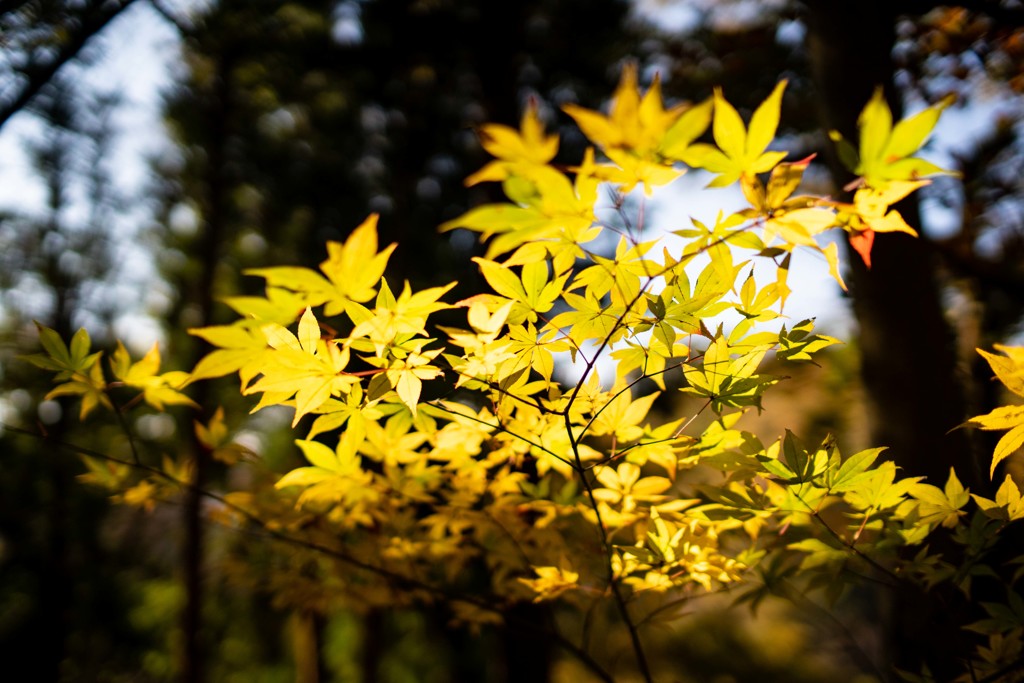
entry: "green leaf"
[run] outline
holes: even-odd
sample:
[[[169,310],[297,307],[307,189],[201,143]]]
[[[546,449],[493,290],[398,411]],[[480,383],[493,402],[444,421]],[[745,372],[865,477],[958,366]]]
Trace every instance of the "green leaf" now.
[[[41,324],[36,321],[36,326],[39,333],[39,339],[45,351],[53,358],[66,366],[71,366],[71,357],[67,347],[64,342],[56,331]]]
[[[841,492],[851,489],[866,477],[872,475],[867,471],[885,448],[875,448],[862,451],[850,456],[843,462],[830,483],[829,488],[834,491]]]
[[[784,325],[778,337],[779,347],[777,351],[777,357],[784,360],[793,361],[813,361],[813,354],[829,346],[840,343],[838,339],[829,336],[813,334],[814,320],[803,320],[795,325],[790,331]]]
[[[807,570],[819,566],[844,562],[850,551],[832,546],[816,538],[809,538],[798,542],[790,544],[788,548],[808,553],[801,564],[801,569]]]
[[[787,482],[798,482],[797,475],[784,464],[774,457],[767,455],[758,455],[757,460],[761,462],[765,470],[774,475]]]
[[[90,347],[90,338],[88,332],[83,328],[81,328],[73,335],[70,346],[70,355],[72,359],[83,359],[88,356]]]
[[[781,458],[796,475],[797,481],[802,482],[807,481],[808,477],[808,466],[811,458],[798,439],[788,428],[782,444],[782,453]]]
[[[853,173],[860,163],[858,153],[851,143],[842,137],[838,131],[833,130],[829,132],[829,137],[836,147],[837,154],[843,166]]]
[[[100,356],[101,352],[90,354],[90,341],[88,333],[84,328],[77,331],[72,338],[70,351],[57,332],[36,322],[40,341],[47,354],[35,354],[18,357],[42,369],[58,373],[55,378],[59,381],[70,380],[76,375],[87,375]]]

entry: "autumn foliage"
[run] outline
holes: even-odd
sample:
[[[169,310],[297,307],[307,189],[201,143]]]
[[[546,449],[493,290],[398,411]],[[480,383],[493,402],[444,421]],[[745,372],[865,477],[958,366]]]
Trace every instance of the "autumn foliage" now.
[[[460,301],[446,301],[452,283],[419,291],[384,277],[394,245],[380,247],[373,215],[341,242],[329,242],[321,268],[269,267],[248,272],[266,282],[263,296],[225,299],[238,318],[232,324],[190,330],[214,348],[189,372],[162,372],[157,348],[135,362],[121,346],[105,360],[82,330],[66,344],[52,330],[40,329],[43,352],[28,359],[57,376],[51,396],[80,396],[82,420],[96,411],[190,404],[189,384],[237,374],[241,394],[254,397],[253,410],[286,405],[305,464],[251,489],[216,494],[215,520],[231,528],[249,527],[322,556],[320,589],[353,606],[444,602],[456,622],[501,623],[516,602],[551,602],[582,615],[607,600],[632,656],[606,657],[588,649],[577,633],[553,632],[552,638],[600,680],[613,680],[625,666],[647,681],[671,674],[652,670],[644,650],[649,624],[680,617],[665,606],[682,597],[728,588],[739,602],[756,605],[790,579],[835,601],[850,585],[867,579],[890,586],[951,584],[969,596],[974,568],[930,550],[930,540],[941,531],[965,548],[978,548],[1024,514],[1019,490],[1009,476],[992,500],[969,494],[954,471],[944,483],[906,477],[877,448],[843,456],[832,438],[808,446],[789,432],[767,443],[743,428],[743,418],[781,378],[764,370],[768,360],[801,364],[838,341],[784,315],[792,260],[818,255],[842,287],[837,243],[820,236],[842,229],[867,264],[876,233],[915,233],[892,206],[944,171],[916,156],[946,103],[895,124],[880,92],[861,114],[859,146],[837,138],[841,156],[859,178],[847,200],[798,193],[811,159],[789,161],[775,142],[785,81],[745,121],[719,90],[703,103],[664,107],[657,79],[642,93],[634,68],[626,68],[607,114],[568,105],[565,110],[594,145],[575,166],[555,165],[560,140],[545,131],[537,105],[527,106],[519,130],[493,123],[480,129],[481,144],[495,158],[466,183],[500,183],[509,201],[479,206],[441,227],[478,232],[487,252],[475,261],[490,289]],[[710,189],[738,184],[749,206],[705,225],[695,219],[666,235],[651,234],[623,200],[672,182],[691,167],[711,173]],[[91,479],[130,504],[147,505],[182,494],[181,464],[142,455],[132,461],[86,457]],[[971,649],[963,670],[980,679],[1012,665],[1020,649],[1023,615],[1003,605],[963,634]],[[208,450],[230,466],[253,459],[232,441],[222,412],[196,430]],[[1011,429],[998,448],[992,468],[1024,442],[1020,408],[1007,406],[971,422],[984,429]],[[1007,356],[985,354],[1001,381],[1023,396],[1024,354],[1006,348]],[[664,416],[655,403],[676,391],[698,399],[692,414]],[[460,327],[435,326],[431,316],[454,308],[466,313]],[[114,387],[136,390],[131,406],[111,402]]]

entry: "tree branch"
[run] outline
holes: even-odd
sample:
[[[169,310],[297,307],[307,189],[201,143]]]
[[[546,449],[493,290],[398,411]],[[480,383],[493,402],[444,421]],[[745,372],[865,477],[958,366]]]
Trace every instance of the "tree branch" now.
[[[90,39],[102,31],[110,22],[136,0],[119,0],[112,2],[98,0],[86,6],[79,15],[61,25],[60,29],[69,31],[69,37],[59,47],[55,56],[43,63],[29,63],[20,74],[27,82],[7,101],[0,105],[0,130],[12,116],[23,109],[55,76],[64,65],[75,59]]]

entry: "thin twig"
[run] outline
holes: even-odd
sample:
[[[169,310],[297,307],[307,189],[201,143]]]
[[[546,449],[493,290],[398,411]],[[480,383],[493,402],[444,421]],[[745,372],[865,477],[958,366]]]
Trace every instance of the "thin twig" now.
[[[793,494],[807,509],[807,514],[809,514],[822,525],[825,530],[840,544],[868,564],[877,571],[890,578],[895,582],[894,588],[904,583],[904,579],[857,548],[854,543],[849,542],[844,538],[825,521],[817,510],[810,506],[797,492],[790,490]]]
[[[637,622],[637,627],[650,621],[659,614],[674,608],[679,605],[702,598],[715,596],[731,592],[732,588],[731,584],[723,584],[718,590],[707,591],[693,595],[683,596],[658,606]]]
[[[429,401],[427,404],[453,415],[467,419],[492,428],[500,432],[522,441],[539,450],[548,454],[572,468],[576,470],[576,465],[569,460],[555,453],[546,447],[504,427],[500,422],[493,424],[479,418],[454,411],[449,409],[442,404]]]
[[[614,555],[614,551],[609,540],[607,528],[603,520],[594,489],[585,472],[582,471],[583,466],[579,450],[579,442],[572,434],[572,427],[571,418],[567,409],[565,416],[566,429],[574,455],[580,478],[586,490],[591,507],[595,514],[598,525],[598,530],[603,548],[607,566],[609,586],[618,609],[628,630],[636,659],[644,679],[648,683],[653,683],[643,646],[636,626],[632,621],[628,608],[615,574],[612,562]]]
[[[120,427],[128,441],[130,450],[133,460],[136,465],[141,465],[141,459],[135,442],[134,435],[128,424],[122,407],[118,405],[111,392],[107,391],[106,395],[111,404],[114,413]]]

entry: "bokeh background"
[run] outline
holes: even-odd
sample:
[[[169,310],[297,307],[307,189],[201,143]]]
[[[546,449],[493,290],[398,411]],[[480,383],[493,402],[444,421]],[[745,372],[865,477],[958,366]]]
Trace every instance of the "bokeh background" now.
[[[34,319],[66,336],[83,325],[100,346],[121,338],[137,353],[159,340],[166,368],[187,369],[205,352],[184,330],[225,321],[231,312],[218,299],[252,291],[260,282],[239,275],[246,267],[319,263],[326,239],[341,239],[371,212],[380,212],[382,240],[399,242],[389,272],[420,287],[458,279],[457,297],[481,286],[469,259],[478,249],[468,232],[437,233],[436,226],[493,197],[494,188],[461,183],[486,161],[475,131],[484,122],[516,123],[527,100],[534,97],[549,128],[560,131],[565,163],[579,159],[584,142],[558,107],[569,102],[600,109],[627,61],[637,62],[645,85],[659,74],[667,99],[700,101],[718,85],[745,116],[785,77],[781,142],[797,158],[818,154],[809,189],[840,198],[848,178],[826,141],[830,128],[851,137],[857,115],[876,86],[883,86],[894,111],[914,111],[955,93],[928,155],[960,176],[939,178],[901,211],[922,231],[922,239],[879,237],[871,272],[851,261],[846,294],[828,282],[824,263],[800,262],[790,316],[813,317],[849,343],[779,388],[751,429],[772,436],[787,426],[811,441],[835,431],[845,448],[884,443],[905,473],[943,481],[951,464],[975,469],[972,491],[986,491],[986,437],[949,429],[1003,400],[974,347],[1019,341],[1024,301],[1024,149],[1020,140],[1024,79],[1024,8],[1017,1],[829,0],[209,0],[1,0],[0,10],[0,474],[0,679],[15,681],[585,681],[545,643],[490,629],[450,628],[433,609],[370,610],[321,595],[315,583],[294,582],[307,558],[218,528],[197,496],[146,508],[112,505],[106,493],[79,480],[88,474],[80,459],[14,431],[25,428],[102,452],[125,452],[124,433],[98,420],[81,424],[65,404],[44,400],[48,378],[16,357],[38,350]],[[899,643],[886,642],[887,606],[869,594],[849,596],[836,612],[793,596],[752,613],[726,596],[683,607],[658,638],[658,668],[680,681],[866,681],[878,678],[871,661]],[[230,382],[195,389],[199,404],[232,406],[240,441],[274,471],[294,466],[298,458],[279,412],[251,418]],[[697,193],[706,180],[695,172],[651,200],[648,230],[670,230],[741,201],[734,193]],[[131,427],[147,449],[188,456],[193,414],[183,411],[138,416]],[[193,476],[209,490],[243,490],[252,483],[213,461]],[[685,412],[685,404],[662,402],[658,411]]]

